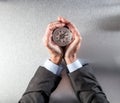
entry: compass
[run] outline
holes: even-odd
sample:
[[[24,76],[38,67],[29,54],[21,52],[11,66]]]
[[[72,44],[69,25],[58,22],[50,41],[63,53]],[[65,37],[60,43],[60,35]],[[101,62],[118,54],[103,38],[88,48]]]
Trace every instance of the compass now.
[[[70,43],[72,39],[72,34],[70,30],[66,27],[59,27],[61,28],[56,28],[53,32],[52,34],[53,40],[58,46],[65,46],[69,44],[70,44]]]

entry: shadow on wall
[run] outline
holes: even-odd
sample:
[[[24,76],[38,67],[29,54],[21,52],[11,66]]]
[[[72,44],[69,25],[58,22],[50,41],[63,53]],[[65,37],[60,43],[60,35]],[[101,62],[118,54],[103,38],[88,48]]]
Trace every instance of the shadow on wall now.
[[[99,20],[100,22],[98,24],[99,28],[106,31],[120,31],[120,15],[116,15],[116,16],[107,17],[102,19],[103,20]]]
[[[116,65],[116,59],[119,55],[119,51],[120,51],[118,42],[119,42],[117,37],[119,37],[119,36],[120,35],[116,34],[117,36],[114,36],[114,40],[111,35],[114,35],[114,33],[120,32],[120,15],[113,15],[115,16],[111,16],[98,19],[93,21],[93,22],[97,24],[94,25],[93,23],[93,28],[90,32],[86,32],[85,39],[84,37],[83,42],[81,48],[81,53],[78,54],[78,55],[80,58],[82,53],[82,58],[86,58],[92,60],[92,62],[96,63],[97,62],[101,62],[101,65],[103,62],[103,65],[107,65],[107,63],[111,63],[109,64],[113,66]],[[110,32],[110,36],[106,35],[106,33],[109,34]],[[100,41],[105,40],[102,42]],[[116,38],[117,42],[115,40]],[[112,40],[113,44],[111,42]],[[102,36],[101,34],[102,32]]]

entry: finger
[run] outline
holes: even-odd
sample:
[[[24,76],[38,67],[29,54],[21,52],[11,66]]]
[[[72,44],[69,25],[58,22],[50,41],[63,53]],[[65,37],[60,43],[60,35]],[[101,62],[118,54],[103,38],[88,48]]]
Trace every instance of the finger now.
[[[60,54],[62,53],[62,49],[52,41],[52,35],[50,35],[49,42],[48,46],[46,47],[51,51],[56,52]]]
[[[43,41],[46,47],[48,46],[50,34],[51,34],[48,28],[47,28],[43,37]]]
[[[57,19],[60,23],[61,21],[61,17],[60,15]]]
[[[47,27],[46,32],[44,36],[44,44],[47,46],[50,39],[49,39],[54,29],[58,27],[63,27],[65,24],[58,22],[54,22],[50,23]]]
[[[73,41],[70,45],[70,48],[77,48],[78,44],[82,42],[81,41],[80,36],[75,36],[74,40]]]
[[[69,21],[63,17],[59,16],[58,19],[58,21],[64,23],[68,26],[70,26],[71,29],[76,28],[74,25],[75,24],[73,24]]]
[[[55,43],[54,43],[52,39],[52,35],[50,35],[48,39],[48,43],[49,43],[48,47],[52,47],[52,48],[56,47],[60,47]]]
[[[70,30],[72,33],[73,34],[75,34],[80,35],[80,34],[76,26],[70,22],[70,23],[67,24],[67,26]]]
[[[59,16],[58,19],[58,21],[63,23],[68,24],[70,22],[68,20],[63,17]]]
[[[76,49],[76,51],[78,51],[81,45],[81,43],[79,43]]]
[[[55,28],[66,26],[65,25],[65,24],[60,22],[53,22],[49,24],[48,27],[52,32]]]
[[[78,30],[74,24],[73,24],[68,20],[63,17],[59,16],[58,19],[58,21],[66,24],[66,25],[74,35],[75,32],[76,34],[80,34]]]

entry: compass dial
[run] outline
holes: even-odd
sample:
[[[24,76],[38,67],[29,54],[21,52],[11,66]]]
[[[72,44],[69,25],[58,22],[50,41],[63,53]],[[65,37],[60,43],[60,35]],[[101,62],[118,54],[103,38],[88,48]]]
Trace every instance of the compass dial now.
[[[53,41],[59,46],[64,46],[68,45],[71,41],[72,37],[72,34],[68,28],[64,27],[60,27],[60,28],[55,29],[52,34],[53,36]]]

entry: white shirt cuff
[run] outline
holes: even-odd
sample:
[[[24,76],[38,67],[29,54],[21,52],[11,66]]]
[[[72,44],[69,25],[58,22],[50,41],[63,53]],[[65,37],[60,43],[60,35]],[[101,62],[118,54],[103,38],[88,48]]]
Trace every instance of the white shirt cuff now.
[[[67,67],[70,73],[82,67],[82,63],[77,59],[76,61],[72,63],[67,65]]]
[[[57,65],[53,63],[53,62],[48,59],[47,59],[43,66],[48,70],[57,75],[61,75],[60,74],[63,68],[62,69],[62,65]]]

